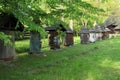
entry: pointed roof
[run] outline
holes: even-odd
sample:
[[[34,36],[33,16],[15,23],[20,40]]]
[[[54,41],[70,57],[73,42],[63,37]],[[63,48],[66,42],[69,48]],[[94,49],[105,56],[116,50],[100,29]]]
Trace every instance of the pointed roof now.
[[[5,13],[1,12],[3,13],[0,13],[0,31],[4,30],[15,31],[23,31],[24,27],[22,24],[22,23],[19,22],[18,21],[18,20],[13,14]],[[17,23],[17,21],[18,23],[18,25],[20,27],[16,27]]]
[[[102,25],[102,27],[105,27],[106,29],[106,27],[110,29],[110,28],[114,28],[114,30],[117,26],[117,29],[120,29],[120,16],[111,16],[109,17],[108,17]]]

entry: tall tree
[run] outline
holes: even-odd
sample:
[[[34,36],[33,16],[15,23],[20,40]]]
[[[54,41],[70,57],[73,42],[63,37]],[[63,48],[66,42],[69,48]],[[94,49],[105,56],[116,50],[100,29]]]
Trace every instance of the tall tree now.
[[[1,6],[0,9],[1,11],[6,12],[13,13],[19,20],[21,22],[28,27],[29,27],[29,30],[34,30],[39,32],[43,34],[44,30],[43,31],[42,27],[37,27],[39,26],[35,24],[36,19],[37,20],[40,20],[41,22],[40,24],[42,25],[47,23],[49,24],[53,24],[59,21],[60,22],[62,21],[60,20],[62,16],[64,16],[66,20],[74,19],[75,20],[81,20],[79,19],[83,20],[84,19],[95,18],[94,14],[97,13],[102,12],[103,10],[92,6],[92,5],[84,1],[80,0],[27,0],[23,1],[17,0],[5,1],[7,0],[1,0],[0,3],[1,3],[0,6]]]

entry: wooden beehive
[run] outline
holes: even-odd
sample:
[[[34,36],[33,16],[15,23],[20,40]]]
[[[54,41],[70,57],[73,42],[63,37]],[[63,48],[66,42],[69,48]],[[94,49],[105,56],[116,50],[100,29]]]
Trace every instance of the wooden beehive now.
[[[66,31],[66,30],[63,26],[62,24],[57,24],[55,25],[54,25],[50,27],[46,27],[45,30],[48,31],[48,37],[50,49],[55,49],[60,48],[60,44],[58,45],[55,44],[54,39],[54,38],[58,36],[59,34],[57,31],[57,30]]]
[[[1,60],[10,61],[14,59],[15,55],[15,49],[13,45],[14,45],[14,40],[15,42],[14,35],[14,31],[23,31],[24,27],[23,27],[22,23],[18,22],[18,19],[12,14],[6,13],[0,13],[0,31],[6,34],[6,35],[10,35],[11,36],[10,40],[12,43],[12,45],[10,44],[5,45],[4,42],[4,40],[0,40],[0,58]],[[18,23],[19,27],[16,27],[17,23]]]

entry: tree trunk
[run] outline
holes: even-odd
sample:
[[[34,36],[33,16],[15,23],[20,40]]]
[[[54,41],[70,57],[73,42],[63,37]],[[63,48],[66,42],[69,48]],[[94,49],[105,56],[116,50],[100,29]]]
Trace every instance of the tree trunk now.
[[[72,19],[71,19],[69,23],[69,26],[72,31],[73,31],[74,23]]]

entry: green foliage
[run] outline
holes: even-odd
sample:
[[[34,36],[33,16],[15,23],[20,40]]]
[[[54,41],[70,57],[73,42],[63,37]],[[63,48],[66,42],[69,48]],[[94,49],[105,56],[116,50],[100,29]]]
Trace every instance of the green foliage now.
[[[8,45],[8,44],[12,45],[11,41],[10,40],[10,36],[5,34],[2,32],[0,32],[0,40],[4,41],[4,45]]]
[[[22,32],[15,32],[15,40],[20,40],[24,39],[24,33]]]
[[[73,1],[69,0],[65,1],[54,0],[46,1],[48,0],[43,1],[43,0],[42,1],[38,0],[36,1],[34,0],[30,1],[28,0],[24,2],[22,1],[17,0],[15,1],[8,1],[5,3],[1,1],[1,4],[2,2],[4,6],[2,6],[2,10],[6,12],[9,12],[15,14],[20,20],[20,22],[22,18],[24,21],[21,22],[25,22],[25,25],[27,24],[26,23],[29,23],[31,22],[28,20],[36,19],[34,20],[39,19],[44,23],[43,24],[47,23],[45,22],[50,22],[55,23],[56,21],[60,21],[60,18],[63,16],[65,16],[65,18],[79,19],[80,18],[83,16],[83,18],[88,15],[89,17],[90,15],[88,14],[98,13],[102,11],[103,11],[103,10],[92,6],[92,5],[86,2],[79,0],[71,0]],[[25,20],[27,19],[28,19],[27,21]],[[31,17],[32,19],[29,18]],[[30,28],[30,25],[29,26]]]
[[[88,26],[89,28],[92,27],[92,23],[96,20],[99,20],[97,21],[101,23],[100,24],[106,19],[106,15],[107,17],[109,13],[110,15],[110,11],[117,7],[118,7],[119,3],[118,4],[117,0],[24,0],[1,0],[0,3],[0,10],[1,12],[5,12],[14,14],[25,27],[30,31],[35,31],[40,32],[41,35],[44,36],[46,35],[46,33],[44,29],[44,26],[49,25],[47,26],[52,25],[59,22],[69,24],[68,22],[72,19],[72,20],[77,21],[74,23],[79,23],[77,24],[75,24],[75,31],[79,32],[78,31],[78,28],[82,27],[78,24],[81,24],[83,21],[87,21],[88,22]],[[65,21],[61,21],[62,16],[63,17],[65,18]],[[113,6],[114,4],[114,8]],[[118,5],[115,5],[116,4]],[[68,25],[67,26],[68,28]]]

